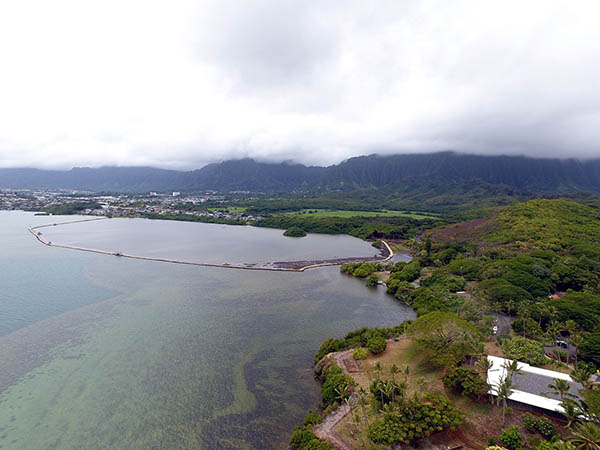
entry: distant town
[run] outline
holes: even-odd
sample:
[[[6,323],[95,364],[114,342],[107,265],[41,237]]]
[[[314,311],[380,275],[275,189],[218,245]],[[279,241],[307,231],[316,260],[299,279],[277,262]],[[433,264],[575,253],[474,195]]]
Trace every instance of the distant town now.
[[[222,204],[225,200],[225,196],[211,191],[201,193],[185,194],[176,191],[168,194],[153,192],[145,194],[114,194],[106,195],[74,191],[11,190],[0,190],[0,210],[18,210],[31,211],[43,214],[75,214],[95,216],[140,218],[147,217],[157,218],[164,217],[187,217],[191,220],[217,220],[240,222],[256,222],[263,217],[247,214],[241,210],[233,211]]]

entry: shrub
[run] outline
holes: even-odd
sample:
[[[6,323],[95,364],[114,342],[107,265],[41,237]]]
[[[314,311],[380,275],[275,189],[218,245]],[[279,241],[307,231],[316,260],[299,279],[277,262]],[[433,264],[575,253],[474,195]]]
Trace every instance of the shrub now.
[[[323,419],[321,415],[316,412],[313,412],[311,409],[308,414],[305,416],[304,421],[304,426],[315,425],[321,423]]]
[[[289,237],[303,237],[307,235],[307,234],[302,228],[295,226],[293,226],[289,228],[283,233],[284,236]]]
[[[329,405],[335,403],[339,398],[339,393],[345,389],[347,390],[346,399],[349,394],[349,388],[354,385],[354,380],[349,376],[342,373],[340,367],[333,363],[330,367],[326,367],[322,372],[321,376],[324,381],[322,385],[322,397],[324,405]]]
[[[503,447],[502,447],[494,445],[491,445],[487,447],[486,450],[507,450]],[[492,437],[491,436],[488,440],[488,446],[490,442],[490,440],[495,442],[495,439]]]
[[[411,282],[415,280],[419,277],[421,270],[420,264],[416,260],[404,265],[402,269],[398,271],[394,271],[390,274],[390,278],[395,280]]]
[[[344,345],[344,341],[340,339],[329,338],[322,343],[314,358],[314,362],[317,363],[326,355],[333,352],[336,352],[342,349]]]
[[[510,450],[520,450],[522,447],[522,437],[519,430],[516,426],[512,426],[507,429],[503,430],[498,439],[504,446]]]
[[[487,387],[486,381],[482,379],[479,373],[475,370],[462,367],[455,367],[448,370],[444,376],[443,382],[446,387],[462,394],[463,395],[473,397],[479,397],[487,392]]]
[[[340,267],[340,271],[343,273],[348,273],[348,274],[352,275],[355,269],[360,266],[360,263],[345,263],[347,264],[342,264]]]
[[[530,413],[528,412],[523,415],[523,423],[527,431],[532,432],[530,433],[535,433],[538,431],[537,428],[537,418]]]
[[[378,285],[379,281],[379,276],[376,274],[372,274],[368,276],[366,280],[366,285],[369,286],[373,287]]]
[[[551,443],[545,440],[541,440],[537,446],[536,446],[535,450],[556,450],[556,447]]]
[[[360,264],[361,265],[354,269],[353,274],[356,277],[361,278],[365,278],[372,274],[375,270],[375,265],[371,263],[365,263],[367,262]]]
[[[387,344],[386,339],[380,336],[374,336],[370,338],[369,338],[366,344],[367,348],[374,354],[378,354],[386,350]]]
[[[366,349],[361,347],[359,347],[354,350],[352,355],[355,360],[363,360],[367,358],[368,354]]]
[[[342,369],[336,364],[334,363],[327,367],[321,372],[321,378],[324,380],[321,386],[321,395],[323,398],[323,403],[326,405],[330,405],[336,402],[339,398],[339,393],[346,389],[347,392],[345,398],[346,398],[350,395],[349,388],[354,386],[354,380],[349,376],[342,373]]]
[[[501,346],[507,341],[511,340],[512,338],[512,336],[508,334],[499,334],[496,339],[499,346]]]
[[[297,426],[290,439],[290,445],[293,449],[300,450],[330,450],[333,448],[329,442],[318,439],[316,435],[311,431],[305,428]]]
[[[403,414],[387,415],[371,424],[368,430],[369,437],[374,443],[389,444],[401,443],[408,444],[415,440],[446,429],[454,429],[463,422],[464,416],[458,409],[454,408],[447,398],[441,395],[427,394],[422,401],[413,399],[403,405]]]
[[[297,426],[291,436],[290,441],[290,446],[295,449],[304,449],[307,444],[313,439],[316,439],[316,435],[310,431],[302,427]]]
[[[540,342],[535,341],[518,336],[516,336],[509,340],[503,342],[502,349],[506,357],[510,359],[514,359],[534,365],[543,365],[547,360],[545,356],[544,348]]]
[[[540,434],[545,437],[549,438],[555,435],[556,431],[554,425],[550,419],[542,416],[537,418],[537,429]]]

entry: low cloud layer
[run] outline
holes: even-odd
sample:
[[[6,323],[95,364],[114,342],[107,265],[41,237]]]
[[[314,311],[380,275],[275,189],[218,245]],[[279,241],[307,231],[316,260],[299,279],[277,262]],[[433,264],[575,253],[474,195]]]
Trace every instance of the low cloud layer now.
[[[595,1],[508,1],[500,2],[462,1],[342,1],[236,0],[151,2],[134,0],[106,0],[99,2],[27,0],[0,4],[0,166],[68,167],[90,165],[144,165],[188,169],[214,161],[248,156],[267,161],[291,160],[308,164],[330,164],[358,154],[438,151],[450,149],[481,154],[525,154],[530,156],[600,158],[600,5]]]

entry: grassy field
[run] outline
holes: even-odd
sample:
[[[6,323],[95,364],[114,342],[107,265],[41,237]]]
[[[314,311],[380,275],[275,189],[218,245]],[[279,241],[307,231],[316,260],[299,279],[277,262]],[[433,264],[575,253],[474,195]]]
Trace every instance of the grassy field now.
[[[316,218],[321,217],[341,217],[345,218],[354,217],[405,217],[419,220],[422,219],[438,218],[438,214],[428,213],[422,213],[390,210],[370,211],[339,210],[321,209],[304,209],[302,210],[285,213],[288,216],[298,216],[305,215]]]
[[[211,212],[220,211],[224,211],[228,212],[232,214],[238,214],[245,213],[247,209],[246,207],[245,207],[226,206],[228,207],[218,208],[216,208],[212,207],[207,209]]]

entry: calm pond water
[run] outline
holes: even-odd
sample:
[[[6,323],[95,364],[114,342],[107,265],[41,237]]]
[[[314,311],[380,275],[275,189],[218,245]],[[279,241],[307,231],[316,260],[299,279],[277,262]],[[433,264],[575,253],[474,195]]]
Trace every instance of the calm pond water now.
[[[27,232],[27,226],[73,219],[40,217],[20,212],[0,212],[0,270],[3,288],[0,292],[0,449],[259,449],[284,448],[294,426],[319,402],[319,389],[311,374],[312,357],[322,340],[365,325],[393,326],[415,315],[380,289],[369,289],[360,281],[341,275],[337,266],[298,273],[247,271],[178,265],[119,258],[43,246]],[[73,226],[63,237],[83,244],[103,242],[112,249],[173,257],[190,256],[206,261],[227,254],[230,262],[256,262],[287,255],[292,260],[324,257],[373,255],[373,249],[366,243],[346,237],[311,236],[288,243],[278,230],[158,221],[112,220]],[[139,231],[153,236],[150,247],[131,237]],[[51,232],[63,233],[59,226]]]
[[[73,223],[39,229],[46,240],[56,243],[86,248],[144,256],[161,257],[197,262],[218,263],[262,263],[280,261],[292,261],[316,259],[329,259],[349,257],[372,257],[378,255],[378,250],[361,240],[345,235],[308,234],[305,238],[286,238],[282,236],[282,230],[244,226],[237,226],[156,220],[116,218],[105,220],[94,220],[86,222]],[[58,221],[54,217],[47,221]]]

